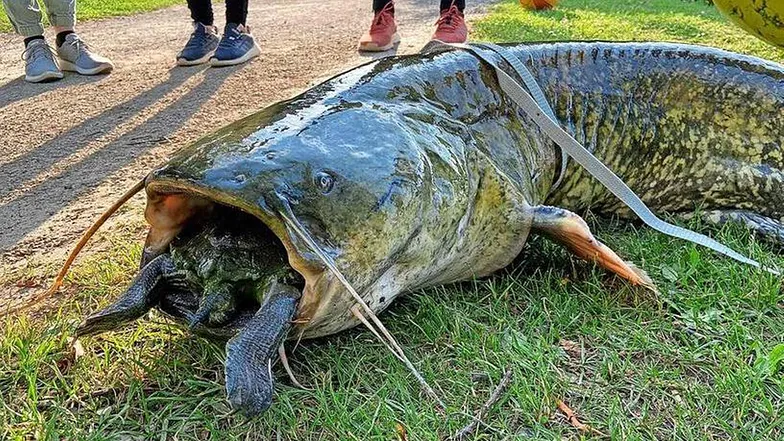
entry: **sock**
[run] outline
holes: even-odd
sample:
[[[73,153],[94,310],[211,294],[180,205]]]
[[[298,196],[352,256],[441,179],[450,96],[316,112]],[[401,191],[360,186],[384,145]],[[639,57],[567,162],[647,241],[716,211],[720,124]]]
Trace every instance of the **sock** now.
[[[24,41],[25,47],[27,47],[29,43],[35,40],[44,40],[44,37],[41,35],[37,35],[39,36],[34,36],[25,38]]]
[[[214,26],[213,24],[208,24],[200,22],[196,22],[196,23],[205,27],[211,30],[215,27]]]
[[[65,31],[61,32],[56,35],[56,44],[58,47],[62,46],[65,41],[66,36],[75,33],[71,30],[67,31]]]

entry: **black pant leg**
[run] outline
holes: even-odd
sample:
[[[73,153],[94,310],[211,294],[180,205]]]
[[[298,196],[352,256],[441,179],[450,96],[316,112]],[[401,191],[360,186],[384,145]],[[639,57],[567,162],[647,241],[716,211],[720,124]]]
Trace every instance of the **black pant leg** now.
[[[373,0],[373,12],[377,12],[381,11],[384,7],[386,7],[388,3],[392,2],[392,0]]]
[[[226,0],[226,23],[236,23],[244,25],[246,24],[246,22],[248,11],[248,0]]]
[[[465,8],[465,0],[440,0],[440,10],[443,11],[449,9],[454,1],[454,3],[461,12],[463,12]]]
[[[188,7],[191,13],[191,18],[196,22],[198,22],[208,26],[212,26],[214,21],[213,11],[212,9],[211,0],[187,0]]]

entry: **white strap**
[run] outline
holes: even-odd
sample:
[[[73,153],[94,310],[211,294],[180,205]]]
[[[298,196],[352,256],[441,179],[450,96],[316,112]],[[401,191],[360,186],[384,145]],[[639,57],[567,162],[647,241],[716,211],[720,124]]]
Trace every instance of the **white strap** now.
[[[557,121],[555,114],[545,97],[544,93],[529,70],[521,63],[520,59],[498,45],[491,43],[481,42],[483,43],[473,43],[472,46],[484,48],[500,55],[514,70],[520,77],[528,90],[538,105],[553,121]],[[561,167],[558,176],[550,190],[551,195],[561,183],[566,173],[569,158],[567,152],[561,147]]]
[[[540,105],[520,84],[499,67],[493,59],[485,54],[486,49],[497,53],[513,67],[526,85],[536,84],[534,77],[515,56],[499,46],[488,44],[450,44],[434,41],[423,47],[422,52],[427,52],[443,48],[456,48],[465,50],[492,66],[496,72],[500,87],[557,145],[625,204],[645,223],[652,228],[664,234],[701,245],[739,261],[765,270],[776,275],[780,275],[779,271],[773,268],[764,267],[759,263],[704,235],[666,222],[657,217],[644,203],[622,180],[570,135],[561,128],[538,85],[528,88],[539,96],[544,105]]]

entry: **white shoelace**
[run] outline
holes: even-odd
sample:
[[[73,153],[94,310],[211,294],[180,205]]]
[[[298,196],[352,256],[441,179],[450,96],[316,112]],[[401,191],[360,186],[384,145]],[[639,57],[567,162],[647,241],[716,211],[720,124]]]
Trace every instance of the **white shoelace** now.
[[[31,44],[26,47],[21,56],[21,59],[25,61],[34,61],[42,57],[46,57],[53,61],[54,60],[55,50],[50,46],[44,42],[43,44]]]

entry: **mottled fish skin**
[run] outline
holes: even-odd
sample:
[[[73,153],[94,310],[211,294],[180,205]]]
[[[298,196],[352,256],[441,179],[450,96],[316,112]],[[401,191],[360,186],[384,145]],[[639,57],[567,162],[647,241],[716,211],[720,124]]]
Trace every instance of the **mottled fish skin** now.
[[[403,291],[489,274],[505,266],[521,251],[531,225],[528,201],[541,201],[552,183],[556,162],[555,151],[537,130],[526,130],[523,120],[504,103],[490,70],[462,52],[386,59],[356,68],[293,99],[249,116],[184,150],[165,167],[152,173],[147,182],[148,193],[182,190],[199,194],[257,215],[285,242],[292,265],[306,275],[307,283],[299,309],[305,338],[331,334],[358,324],[350,312],[354,300],[277,215],[288,206],[375,312],[383,310]]]
[[[644,43],[622,44],[565,43],[534,45],[516,52],[531,54],[527,58],[564,128],[617,174],[653,209],[659,212],[688,212],[700,207],[707,209],[743,209],[778,220],[784,216],[784,85],[784,70],[781,65],[707,47]],[[564,182],[546,202],[574,210],[591,209],[594,213],[631,216],[627,208],[577,164],[571,162]]]
[[[276,104],[229,126],[187,148],[147,179],[148,195],[184,191],[249,212],[261,219],[285,244],[291,265],[308,279],[299,307],[299,326],[305,338],[331,334],[358,324],[349,311],[355,300],[323,266],[280,214],[286,212],[297,218],[376,313],[386,308],[394,297],[409,290],[487,275],[507,265],[522,249],[532,224],[531,207],[545,203],[579,211],[588,208],[603,214],[626,214],[622,204],[572,162],[561,186],[548,197],[559,167],[560,151],[500,90],[493,70],[464,51],[449,52],[381,59],[348,71],[288,101]],[[698,205],[720,209],[743,209],[776,219],[782,218],[782,158],[784,70],[774,63],[704,47],[655,43],[593,43],[523,44],[509,47],[523,58],[538,79],[564,127],[625,180],[655,211],[689,211]]]

